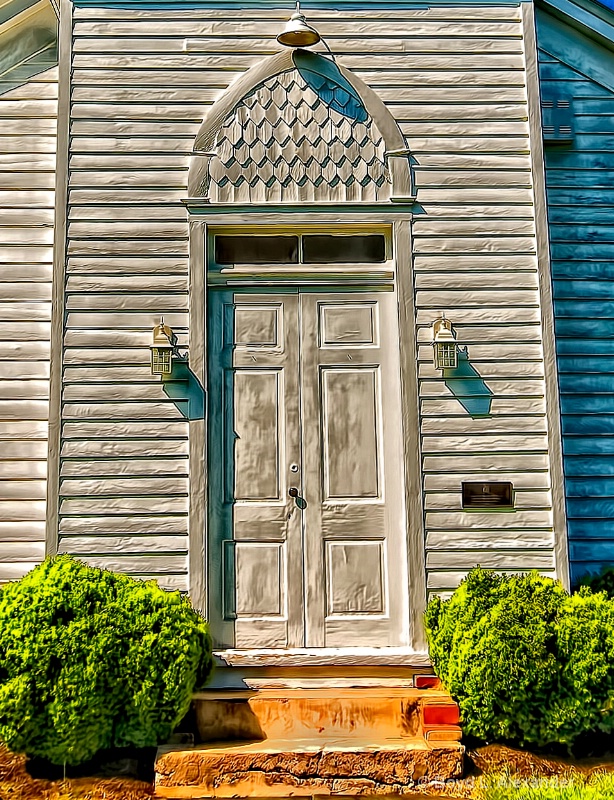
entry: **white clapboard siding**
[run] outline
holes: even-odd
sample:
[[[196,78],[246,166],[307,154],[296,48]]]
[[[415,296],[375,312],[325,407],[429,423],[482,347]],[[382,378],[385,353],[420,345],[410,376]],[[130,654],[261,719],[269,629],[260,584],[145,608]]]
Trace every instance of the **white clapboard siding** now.
[[[35,460],[24,460],[20,461],[14,461],[6,460],[0,461],[0,485],[2,489],[13,485],[38,479],[44,481],[47,475],[46,462]],[[0,527],[0,542],[2,540]]]
[[[7,500],[21,500],[25,501],[38,500],[45,500],[46,494],[46,480],[32,480],[30,479],[22,480],[13,479],[0,481],[0,501]],[[4,542],[2,546],[3,550],[8,543]]]
[[[462,501],[460,489],[454,492],[427,492],[425,499],[425,507],[427,511],[458,511],[462,510]],[[514,496],[514,505],[516,509],[537,509],[549,508],[551,503],[550,492],[527,491],[523,491],[516,489]]]
[[[185,531],[186,521],[184,514],[175,516],[168,514],[156,516],[125,516],[119,515],[110,517],[103,514],[92,517],[85,516],[79,517],[64,517],[61,521],[60,528],[61,532],[67,535],[76,535],[89,534],[99,536],[103,535],[142,534],[151,534],[162,535],[181,534]]]
[[[130,458],[149,457],[156,458],[166,456],[186,456],[188,451],[187,440],[179,442],[175,439],[161,439],[143,440],[121,439],[117,440],[86,438],[88,439],[65,440],[62,445],[61,453],[63,457],[68,458],[78,457],[91,459],[96,458]]]
[[[422,422],[422,434],[429,434],[444,435],[450,433],[454,434],[475,433],[504,433],[515,434],[529,432],[546,433],[546,425],[545,416],[513,415],[500,416],[489,418],[467,419],[467,414],[450,417],[438,417],[426,416]]]
[[[518,361],[509,359],[502,361],[495,361],[491,360],[482,362],[477,359],[472,357],[471,361],[474,366],[480,366],[480,374],[484,381],[505,378],[542,377],[544,373],[543,366],[540,362],[530,361]],[[419,377],[423,379],[431,379],[440,377],[440,372],[434,366],[432,360],[421,362],[419,366]]]
[[[187,539],[186,535],[148,536],[130,536],[126,535],[118,536],[93,536],[68,536],[64,538],[63,544],[66,549],[75,554],[86,555],[109,554],[138,554],[145,550],[150,553],[181,554],[187,552]]]
[[[112,439],[119,437],[149,439],[147,438],[170,439],[176,441],[180,439],[187,439],[187,423],[175,421],[166,421],[162,426],[158,420],[146,422],[121,419],[114,421],[92,421],[85,419],[79,422],[69,421],[63,424],[63,435],[65,439],[80,438]]]
[[[57,97],[57,68],[53,68],[0,95],[0,256],[3,266],[0,288],[0,582],[17,579],[44,559],[45,539],[49,354],[52,274]]]
[[[417,328],[429,591],[450,591],[475,562],[513,572],[535,567],[550,574],[554,566],[540,302],[537,273],[533,187],[526,95],[526,58],[520,7],[466,4],[399,10],[342,11],[312,8],[310,16],[342,63],[375,89],[397,119],[414,156],[418,200],[424,211],[413,224],[414,278]],[[62,466],[61,547],[136,575],[164,575],[167,585],[185,587],[187,428],[181,403],[148,373],[148,338],[161,313],[187,344],[188,270],[187,221],[183,206],[190,153],[203,115],[238,75],[278,49],[274,39],[288,14],[282,9],[237,10],[76,8],[74,14],[67,305]],[[474,369],[492,395],[491,416],[474,419],[432,362],[431,323],[443,310],[449,316]],[[516,489],[517,510],[508,513],[476,514],[460,509],[461,481],[511,479]]]
[[[476,264],[474,271],[465,273],[455,272],[455,282],[459,289],[474,285],[478,280],[483,289],[490,288],[500,289],[505,288],[536,288],[538,283],[537,273],[532,270],[496,270],[490,271],[478,270]],[[449,273],[433,269],[426,273],[418,275],[416,279],[416,289],[440,289],[449,288]]]
[[[180,476],[187,477],[187,460],[179,456],[175,458],[157,459],[98,459],[92,463],[87,465],[87,474],[90,479],[98,477],[123,476],[127,475],[132,477],[153,476]],[[82,477],[85,465],[81,459],[65,459],[62,465],[61,473],[62,477]]]
[[[96,403],[88,401],[87,403],[64,403],[64,420],[79,420],[87,416],[88,420],[127,420],[134,421],[147,420],[151,422],[164,422],[168,420],[180,420],[186,418],[174,400],[169,399],[166,403],[137,402],[113,403]],[[2,413],[2,407],[0,402],[0,418]]]
[[[86,496],[82,498],[71,498],[63,499],[61,503],[61,513],[66,516],[73,515],[77,516],[99,514],[109,514],[116,513],[120,515],[131,514],[145,514],[152,511],[152,506],[171,514],[187,513],[187,498],[173,496],[169,498],[156,496],[137,497],[133,496],[123,496],[111,498]]]
[[[473,549],[466,551],[455,550],[455,569],[469,569],[477,564],[489,569],[506,570],[545,570],[552,569],[554,565],[551,547],[542,552],[538,548],[511,550],[493,549],[483,550]],[[435,570],[447,567],[449,560],[449,555],[442,551],[427,551],[427,569]]]
[[[158,383],[143,383],[131,382],[123,384],[92,383],[88,384],[79,381],[74,383],[69,383],[65,385],[63,396],[65,401],[110,401],[143,400],[144,395],[150,401],[168,400],[165,387],[171,385],[166,380],[164,384]],[[86,370],[80,370],[81,374]],[[148,337],[151,338],[151,332]]]
[[[551,531],[514,528],[498,528],[491,530],[467,530],[456,532],[444,531],[431,531],[427,537],[427,548],[434,551],[450,549],[451,541],[455,541],[458,546],[468,550],[478,550],[488,548],[511,551],[532,548],[540,548],[544,549],[553,547],[553,536]]]
[[[509,398],[494,396],[491,402],[490,413],[493,420],[500,416],[520,414],[524,415],[545,414],[545,402],[543,397],[514,397]],[[423,398],[420,404],[423,417],[423,424],[427,424],[427,417],[436,417],[442,425],[446,425],[448,419],[466,415],[466,410],[461,407],[457,398],[452,397],[437,399]]]
[[[497,480],[504,481],[511,481],[517,491],[525,489],[530,490],[545,490],[550,488],[550,476],[547,470],[539,471],[533,471],[513,470],[505,471],[497,470]],[[452,491],[461,492],[461,486],[462,476],[455,475],[451,482],[450,475],[432,472],[426,472],[424,478],[424,487],[426,492],[433,492]],[[484,470],[476,469],[472,472],[468,470],[466,474],[471,481],[487,481],[492,479],[494,475]]]
[[[156,477],[152,478],[103,478],[96,476],[88,479],[76,478],[65,478],[61,483],[61,494],[65,497],[78,497],[83,496],[94,497],[103,495],[108,496],[139,496],[143,495],[156,496],[161,495],[176,496],[187,495],[187,481],[183,478]]]
[[[541,328],[537,320],[529,319],[530,324],[516,325],[514,321],[495,324],[491,317],[491,324],[479,324],[482,320],[475,320],[477,324],[459,324],[454,326],[458,333],[459,340],[467,344],[476,343],[492,345],[503,343],[537,342],[541,344]],[[432,342],[432,311],[428,314],[423,314],[424,321],[416,334],[419,343]]]
[[[488,386],[496,396],[510,398],[519,395],[523,396],[542,397],[543,381],[528,379],[523,380],[519,379],[509,380],[497,378],[489,378]],[[445,380],[443,378],[439,380],[430,380],[428,379],[420,381],[421,396],[425,397],[454,397],[453,389],[449,388]]]

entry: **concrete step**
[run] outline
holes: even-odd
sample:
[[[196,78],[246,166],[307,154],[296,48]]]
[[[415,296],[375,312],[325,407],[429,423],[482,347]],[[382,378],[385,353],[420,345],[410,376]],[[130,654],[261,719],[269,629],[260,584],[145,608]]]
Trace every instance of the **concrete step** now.
[[[293,797],[338,794],[353,796],[403,794],[411,792],[431,781],[444,781],[462,776],[464,748],[458,742],[430,743],[421,737],[377,739],[339,738],[321,737],[317,739],[276,739],[247,743],[211,743],[186,750],[169,746],[160,748],[156,764],[156,796],[170,800],[184,800],[188,798],[248,798]]]
[[[338,738],[364,737],[395,738],[422,736],[432,727],[438,729],[443,726],[451,731],[456,727],[456,732],[446,734],[446,741],[460,738],[457,706],[447,693],[437,688],[423,689],[401,686],[374,686],[348,687],[339,686],[334,688],[269,688],[249,691],[203,692],[194,696],[194,703],[201,741],[228,739],[300,739],[324,736]]]

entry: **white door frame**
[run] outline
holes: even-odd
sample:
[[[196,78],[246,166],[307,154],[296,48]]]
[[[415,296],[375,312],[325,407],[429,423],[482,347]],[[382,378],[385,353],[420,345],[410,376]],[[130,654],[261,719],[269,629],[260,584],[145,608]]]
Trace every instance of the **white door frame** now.
[[[417,345],[413,279],[411,229],[411,204],[349,204],[339,207],[321,204],[294,209],[287,206],[224,206],[189,200],[190,256],[189,297],[189,363],[192,374],[207,392],[207,354],[206,331],[207,297],[207,227],[228,228],[286,225],[300,227],[313,225],[339,229],[352,226],[391,226],[394,254],[394,280],[396,291],[399,330],[413,333],[400,338],[401,398],[405,475],[405,501],[407,517],[408,587],[410,646],[407,650],[362,648],[356,653],[341,651],[312,653],[293,651],[278,651],[257,655],[257,651],[223,651],[227,663],[257,663],[298,665],[306,662],[324,664],[417,664],[424,661],[426,650],[423,622],[426,598],[425,558],[417,367]],[[207,614],[206,570],[207,558],[207,404],[206,400],[204,417],[189,421],[189,583],[191,599],[195,606]],[[359,283],[367,289],[370,283],[367,278]]]

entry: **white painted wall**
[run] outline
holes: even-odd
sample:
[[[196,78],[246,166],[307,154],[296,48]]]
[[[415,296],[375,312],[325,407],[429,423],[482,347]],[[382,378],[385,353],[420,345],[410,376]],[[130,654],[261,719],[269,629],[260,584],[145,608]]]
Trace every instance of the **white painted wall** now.
[[[404,11],[311,11],[310,18],[339,58],[382,97],[398,121],[415,156],[419,203],[424,211],[414,222],[414,256],[423,460],[428,587],[432,591],[449,591],[474,563],[509,570],[554,570],[550,462],[546,424],[544,367],[526,81],[526,57],[521,7],[433,7]],[[206,110],[238,75],[278,49],[275,38],[286,17],[285,11],[167,11],[75,8],[74,26],[62,457],[61,461],[60,550],[86,555],[90,563],[161,579],[162,585],[187,588],[187,422],[147,367],[151,330],[162,312],[184,345],[188,342],[188,225],[183,205],[191,147]],[[471,419],[431,365],[430,324],[445,310],[476,368],[494,395],[491,418]],[[518,508],[512,513],[462,512],[459,487],[463,478],[513,480]]]
[[[19,578],[44,557],[50,320],[53,247],[56,118],[57,114],[57,68],[52,68],[34,77],[19,87],[0,93],[0,256],[2,264],[0,279],[0,582]]]

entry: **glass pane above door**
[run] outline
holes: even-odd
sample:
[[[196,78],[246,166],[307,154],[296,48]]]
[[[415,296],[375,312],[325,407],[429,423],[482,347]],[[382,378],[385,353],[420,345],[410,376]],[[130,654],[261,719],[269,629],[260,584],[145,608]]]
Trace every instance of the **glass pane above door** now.
[[[386,262],[388,256],[386,235],[378,234],[308,234],[286,235],[235,235],[223,234],[215,236],[214,254],[216,263],[221,266],[272,264],[288,265],[297,264],[369,264]]]
[[[221,265],[274,263],[283,264],[289,264],[298,263],[299,253],[298,236],[260,236],[238,235],[216,235],[215,240],[215,262]]]
[[[383,263],[386,259],[386,243],[384,235],[304,235],[302,239],[303,263]]]

